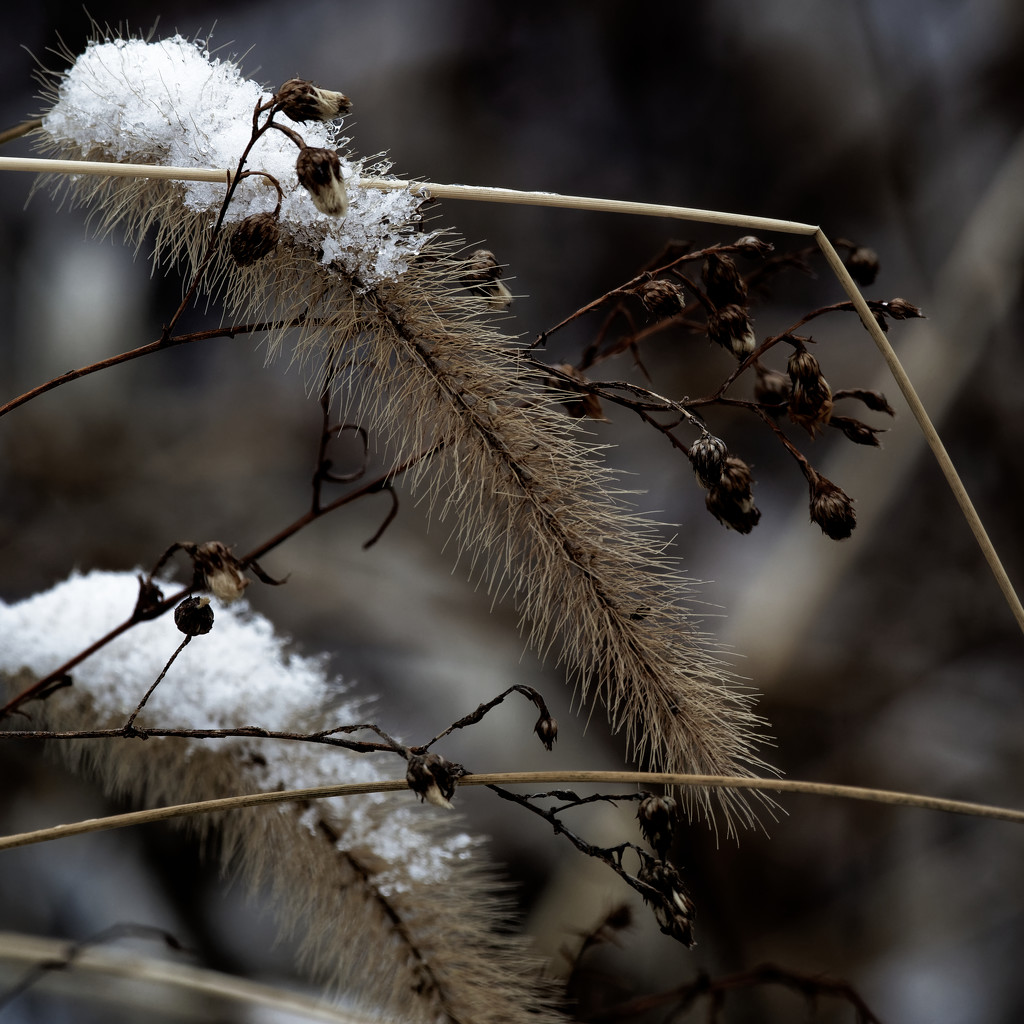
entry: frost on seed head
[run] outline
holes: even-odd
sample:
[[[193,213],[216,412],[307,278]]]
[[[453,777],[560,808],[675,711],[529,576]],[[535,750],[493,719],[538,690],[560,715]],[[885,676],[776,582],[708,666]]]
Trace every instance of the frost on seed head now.
[[[53,106],[42,120],[48,146],[65,157],[200,168],[234,169],[251,136],[254,107],[272,94],[257,83],[243,77],[236,63],[212,56],[202,45],[179,36],[153,42],[121,38],[92,42],[56,84]],[[366,171],[363,161],[339,157],[350,206],[341,222],[319,211],[296,178],[296,145],[280,132],[270,131],[259,140],[246,163],[249,169],[266,171],[280,181],[285,194],[280,217],[281,235],[368,288],[401,276],[429,238],[429,233],[418,231],[420,199],[405,191],[388,192],[359,186]],[[273,209],[277,194],[263,179],[251,177],[237,191],[224,220],[230,224]],[[184,211],[214,218],[219,213],[226,187],[221,183],[183,182],[174,184]],[[332,122],[296,122],[279,112],[275,120],[299,132],[308,146],[342,151],[349,141]]]

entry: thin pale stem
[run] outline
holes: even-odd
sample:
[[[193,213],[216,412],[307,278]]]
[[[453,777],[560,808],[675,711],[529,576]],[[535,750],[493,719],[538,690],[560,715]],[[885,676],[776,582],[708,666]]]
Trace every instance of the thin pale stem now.
[[[996,819],[1024,825],[1024,811],[1001,807],[934,797],[918,794],[797,780],[771,779],[730,776],[621,771],[536,771],[527,772],[467,774],[458,780],[459,786],[532,785],[559,783],[654,785],[684,787],[712,787],[766,791],[773,793],[790,792],[933,810]],[[62,838],[199,814],[212,813],[259,805],[408,790],[407,781],[395,779],[249,794],[132,812],[76,822],[0,838],[0,850],[30,845]]]
[[[214,998],[261,1007],[305,1019],[340,1024],[380,1024],[380,1019],[354,1010],[334,1006],[301,994],[194,966],[118,950],[79,947],[70,942],[2,931],[0,935],[0,960],[10,963],[21,963],[30,968],[44,964],[51,970],[82,972],[198,993]],[[109,997],[116,1002],[118,993],[114,990]]]
[[[390,191],[405,190],[425,198],[443,198],[585,210],[661,217],[758,230],[812,236],[856,309],[866,329],[873,338],[914,415],[1021,630],[1024,631],[1024,608],[921,400],[888,341],[874,319],[867,303],[836,251],[820,227],[799,222],[666,205],[573,196],[499,188],[370,178],[361,180],[361,187]],[[0,157],[0,170],[17,170],[41,173],[88,174],[223,182],[230,185],[234,177],[228,169],[188,168],[92,161],[45,160],[32,158]]]
[[[874,341],[910,408],[991,570],[1002,593],[1020,628],[1024,632],[1024,609],[995,548],[990,539],[978,513],[928,413],[890,343],[876,321],[865,299],[834,248],[819,228],[814,238],[843,288],[849,296],[864,325]]]

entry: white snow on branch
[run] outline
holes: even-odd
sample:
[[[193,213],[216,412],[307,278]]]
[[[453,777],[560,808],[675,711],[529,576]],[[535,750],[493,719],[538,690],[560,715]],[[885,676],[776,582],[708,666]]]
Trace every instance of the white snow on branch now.
[[[137,720],[137,727],[212,729],[257,726],[268,730],[306,732],[365,720],[365,705],[326,673],[326,659],[292,652],[267,619],[250,610],[243,601],[224,606],[214,601],[215,620],[212,632],[194,638],[181,653]],[[138,592],[138,578],[130,573],[94,572],[73,576],[48,591],[11,605],[0,601],[0,672],[15,673],[24,667],[41,677],[72,657],[131,615]],[[406,797],[378,793],[353,800],[318,801],[317,807],[344,825],[343,843],[371,849],[388,866],[378,880],[394,892],[413,882],[439,882],[448,877],[452,863],[469,857],[474,841],[464,834],[424,838],[423,825],[437,816]],[[81,729],[122,724],[184,638],[169,615],[138,624],[74,668],[70,695],[88,696],[94,721],[81,721]],[[402,775],[405,762],[391,754],[365,755],[313,743],[242,738],[207,740],[153,737],[145,742],[182,744],[184,757],[201,744],[213,745],[248,765],[253,785],[263,789],[316,787],[342,781],[369,781]],[[90,741],[107,743],[140,742],[114,739]],[[63,690],[48,699],[60,700]]]

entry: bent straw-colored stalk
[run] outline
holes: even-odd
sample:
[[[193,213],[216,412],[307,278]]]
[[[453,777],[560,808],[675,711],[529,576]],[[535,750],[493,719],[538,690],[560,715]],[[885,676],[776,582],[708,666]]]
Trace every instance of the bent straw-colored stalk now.
[[[764,791],[775,794],[788,792],[939,811],[1024,824],[1024,811],[1002,807],[903,792],[801,780],[629,771],[554,771],[542,771],[470,774],[459,779],[459,786],[494,786],[554,784],[628,784],[636,786],[711,787]],[[405,780],[377,780],[372,782],[348,783],[318,787],[247,794],[125,813],[71,823],[0,838],[0,851],[95,832],[111,830],[192,815],[205,814],[261,805],[380,793],[409,791]]]
[[[748,229],[812,236],[884,359],[919,426],[1020,629],[1024,632],[1024,607],[936,429],[902,364],[871,312],[862,293],[820,227],[799,222],[675,206],[489,187],[369,178],[362,181],[362,187],[388,191],[409,190],[419,196],[654,216]],[[17,170],[38,173],[79,174],[218,182],[230,184],[232,172],[226,169],[196,168],[89,161],[0,157],[0,170]]]
[[[49,969],[39,983],[58,978],[66,982],[69,973],[83,973],[200,995],[205,1001],[212,997],[228,1002],[262,1008],[328,1024],[380,1024],[387,1019],[338,1006],[294,992],[211,970],[137,954],[91,947],[83,948],[70,942],[16,933],[0,932],[0,962],[24,965],[29,970],[45,964]],[[123,1002],[117,988],[111,988],[109,981],[104,984],[101,997],[106,1002]],[[152,999],[152,992],[147,988],[147,998]]]

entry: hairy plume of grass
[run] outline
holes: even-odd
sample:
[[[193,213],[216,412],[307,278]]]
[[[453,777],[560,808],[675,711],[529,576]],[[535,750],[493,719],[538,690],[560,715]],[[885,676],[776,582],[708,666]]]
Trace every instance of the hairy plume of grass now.
[[[69,186],[74,200],[93,210],[100,231],[120,230],[137,243],[152,230],[157,262],[202,274],[202,290],[222,300],[227,318],[294,324],[271,333],[271,351],[286,349],[307,365],[315,387],[329,382],[349,419],[356,419],[403,460],[440,445],[439,451],[409,476],[411,488],[428,496],[432,513],[450,525],[461,555],[496,598],[509,596],[522,614],[522,628],[538,652],[557,651],[583,702],[603,702],[614,730],[624,730],[631,755],[661,769],[707,774],[751,774],[766,767],[753,750],[762,723],[752,709],[753,698],[731,673],[715,640],[700,627],[692,583],[673,566],[650,522],[634,512],[594,446],[556,406],[560,396],[520,360],[521,345],[502,331],[487,300],[464,285],[469,262],[452,236],[418,231],[415,212],[394,228],[405,249],[381,273],[372,248],[393,243],[366,229],[383,194],[359,187],[362,163],[345,161],[350,208],[327,257],[318,221],[298,205],[295,225],[288,204],[309,204],[293,175],[275,170],[286,196],[279,241],[272,253],[251,266],[238,266],[229,256],[231,211],[211,262],[206,261],[217,206],[201,207],[183,184],[142,179],[78,180]],[[45,147],[56,156],[158,163],[172,160],[146,136],[126,140],[120,132],[115,145],[66,128],[71,118],[65,77],[53,81],[54,110],[44,118]],[[720,804],[727,833],[756,822],[743,794],[724,792]],[[685,795],[693,809],[714,821],[716,806],[706,790]],[[241,214],[257,209],[244,183],[239,190]],[[174,109],[178,124],[202,119],[202,113]],[[111,59],[110,95],[124,71]],[[261,169],[261,153],[255,148],[248,166]],[[205,151],[193,159],[209,165]]]
[[[539,961],[529,955],[524,940],[509,933],[504,884],[487,866],[476,839],[452,827],[452,815],[416,803],[411,794],[247,808],[188,820],[207,850],[216,850],[225,871],[246,881],[253,890],[268,890],[284,931],[295,936],[309,973],[383,1019],[466,1024],[554,1024],[558,1019]],[[319,659],[297,656],[273,632],[269,623],[240,604],[217,608],[213,631],[192,643],[156,690],[138,724],[177,729],[261,726],[306,734],[361,718],[361,701],[336,687]],[[48,749],[73,769],[98,780],[106,792],[146,807],[279,789],[404,776],[405,762],[393,755],[365,755],[323,745],[244,737],[215,741],[152,736],[145,741],[116,739],[51,741]],[[16,689],[117,620],[134,601],[138,585],[132,573],[96,573],[68,580],[17,605],[0,604],[0,634],[11,639],[0,651],[0,694],[6,673]],[[168,616],[131,630],[77,669],[73,685],[29,706],[32,727],[60,732],[119,728],[181,638]],[[56,638],[51,623],[63,624]]]

